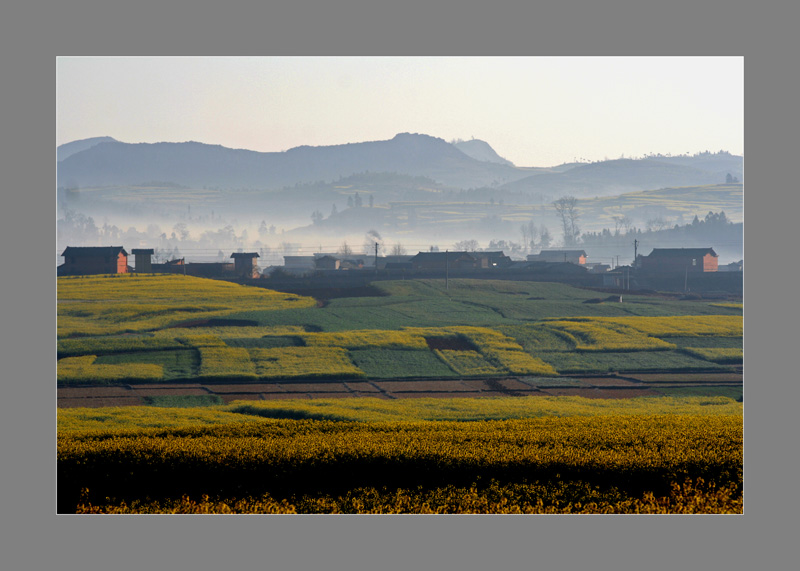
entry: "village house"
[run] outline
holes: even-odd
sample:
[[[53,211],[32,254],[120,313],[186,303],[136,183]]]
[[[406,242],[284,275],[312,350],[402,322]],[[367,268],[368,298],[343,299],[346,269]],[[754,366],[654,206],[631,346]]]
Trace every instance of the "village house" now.
[[[314,266],[316,270],[338,270],[340,267],[340,260],[332,255],[325,255],[320,257],[315,258],[314,262]]]
[[[186,266],[184,258],[178,258],[159,263],[151,263],[152,272],[157,273],[185,273],[185,266]]]
[[[58,275],[82,275],[105,274],[124,274],[132,271],[127,262],[128,254],[122,246],[116,247],[112,246],[104,247],[76,247],[68,246],[62,254],[66,262],[57,268]]]
[[[536,262],[534,261],[553,262],[564,262],[582,265],[586,265],[587,255],[584,250],[543,250],[538,254],[527,256],[527,261]]]
[[[511,263],[511,259],[509,256],[505,255],[503,251],[482,251],[478,252],[471,252],[471,255],[477,259],[477,263],[476,267],[481,268],[495,268],[508,267]]]
[[[679,275],[718,271],[718,256],[712,248],[656,248],[647,256],[641,258],[641,269],[643,273],[650,274],[681,274]]]
[[[444,271],[445,267],[456,270],[471,269],[478,267],[478,259],[470,252],[420,252],[409,260],[414,270],[439,270]]]
[[[255,259],[261,256],[256,252],[235,252],[237,253],[232,253],[230,257],[234,259],[234,272],[238,275],[249,277],[258,277],[259,274]]]

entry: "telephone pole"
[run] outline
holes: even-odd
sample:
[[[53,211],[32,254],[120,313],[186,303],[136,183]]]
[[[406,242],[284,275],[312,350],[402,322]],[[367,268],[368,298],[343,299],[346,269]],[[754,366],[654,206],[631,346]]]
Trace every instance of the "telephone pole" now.
[[[375,242],[374,247],[375,245],[375,271],[376,277],[377,279],[378,271],[378,242]]]
[[[449,250],[445,250],[445,271],[446,269],[445,278],[445,287],[447,291],[449,288],[448,280],[449,278],[449,273],[448,254]]]
[[[637,239],[635,239],[634,242],[634,266],[635,266],[637,258],[638,244],[639,243]]]

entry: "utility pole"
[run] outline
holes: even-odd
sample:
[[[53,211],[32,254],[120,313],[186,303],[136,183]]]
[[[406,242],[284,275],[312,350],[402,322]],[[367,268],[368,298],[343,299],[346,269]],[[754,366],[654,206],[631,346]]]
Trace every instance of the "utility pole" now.
[[[377,279],[378,271],[378,242],[375,242],[375,271],[376,277]]]
[[[638,245],[638,241],[636,238],[634,241],[634,266],[635,266],[637,258]]]
[[[449,288],[449,282],[448,284],[449,277],[449,273],[448,254],[449,250],[446,250],[445,253],[445,287],[447,291]]]

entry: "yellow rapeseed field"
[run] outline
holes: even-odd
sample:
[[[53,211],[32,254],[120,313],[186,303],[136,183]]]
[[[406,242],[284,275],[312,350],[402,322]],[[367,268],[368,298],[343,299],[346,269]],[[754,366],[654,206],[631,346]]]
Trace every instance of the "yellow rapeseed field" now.
[[[58,337],[67,337],[77,333],[83,335],[102,335],[158,329],[190,319],[220,317],[231,313],[248,310],[268,310],[309,307],[316,305],[313,298],[277,292],[261,288],[249,287],[222,281],[178,275],[105,275],[97,276],[58,277]]]
[[[575,341],[577,351],[626,351],[675,349],[675,345],[650,336],[640,330],[626,324],[604,319],[581,320],[582,319],[550,320],[545,322],[546,326],[569,334]]]
[[[264,379],[277,378],[317,378],[321,377],[342,378],[357,378],[365,376],[364,372],[353,364],[344,348],[336,347],[281,347],[279,348],[256,348],[246,349],[255,366],[255,372],[258,377]]]

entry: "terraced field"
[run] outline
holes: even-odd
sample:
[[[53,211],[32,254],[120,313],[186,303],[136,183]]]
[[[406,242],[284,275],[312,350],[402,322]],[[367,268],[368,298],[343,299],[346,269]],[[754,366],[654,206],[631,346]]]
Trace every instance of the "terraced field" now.
[[[543,394],[540,386],[519,386],[520,378],[554,377],[596,374],[617,376],[641,373],[734,373],[741,362],[742,319],[730,311],[741,311],[741,304],[708,303],[629,295],[624,303],[584,304],[597,293],[557,284],[451,280],[448,290],[437,279],[376,283],[384,295],[379,297],[334,299],[323,308],[310,298],[212,280],[173,275],[147,276],[59,278],[58,387],[140,386],[202,386],[207,394],[217,394],[216,385],[249,383],[281,386],[304,381],[314,388],[302,394],[362,394],[360,390],[327,391],[321,385],[337,386],[344,380],[362,380],[388,398],[417,395],[420,381],[428,381],[428,392],[446,395],[463,391],[442,383],[439,390],[430,389],[430,382],[474,379],[485,384],[478,390],[467,391],[477,396],[512,390],[519,394]],[[610,396],[609,389],[571,386],[569,391],[594,390],[592,394]],[[398,382],[404,390],[384,391],[375,382]],[[274,399],[281,391],[247,392]],[[59,401],[62,406],[73,406],[75,392]],[[131,404],[138,402],[132,388],[125,398]],[[646,383],[638,383],[632,390],[650,390]],[[97,396],[99,404],[113,396]]]

